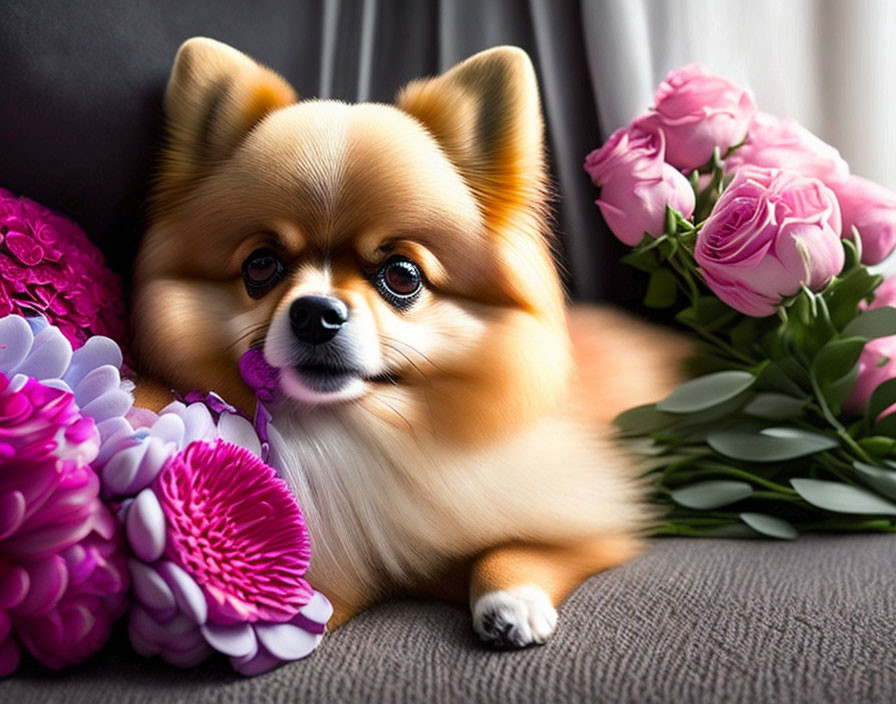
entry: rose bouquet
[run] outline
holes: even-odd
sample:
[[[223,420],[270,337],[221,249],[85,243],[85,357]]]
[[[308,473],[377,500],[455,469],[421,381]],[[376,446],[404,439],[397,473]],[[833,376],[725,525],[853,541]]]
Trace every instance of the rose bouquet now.
[[[881,262],[896,248],[896,194],[851,173],[837,151],[795,122],[758,111],[750,91],[693,64],[672,72],[657,90],[654,106],[588,156],[584,167],[601,191],[597,204],[612,233],[633,249],[623,261],[649,274],[644,304],[656,308],[677,308],[675,320],[694,331],[701,342],[692,363],[702,373],[656,404],[633,408],[616,419],[621,437],[645,458],[645,470],[667,512],[659,534],[794,538],[800,530],[896,530],[896,285],[865,267]]]

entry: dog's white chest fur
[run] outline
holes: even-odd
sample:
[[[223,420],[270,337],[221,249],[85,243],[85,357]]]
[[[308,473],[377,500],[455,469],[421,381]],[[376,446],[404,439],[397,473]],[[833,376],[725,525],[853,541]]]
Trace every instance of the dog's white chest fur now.
[[[614,449],[559,420],[547,420],[493,446],[472,450],[446,449],[358,412],[322,407],[299,413],[288,407],[275,408],[271,434],[273,461],[297,496],[307,522],[312,542],[311,581],[324,592],[351,597],[380,595],[387,588],[407,586],[433,576],[453,559],[471,556],[490,546],[517,539],[550,541],[556,536],[592,535],[599,530],[640,521],[634,484],[617,470],[622,464]]]

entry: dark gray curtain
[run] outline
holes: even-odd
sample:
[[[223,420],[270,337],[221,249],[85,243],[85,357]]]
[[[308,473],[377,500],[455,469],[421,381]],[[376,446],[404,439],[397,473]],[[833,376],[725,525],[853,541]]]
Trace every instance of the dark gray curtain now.
[[[628,278],[615,264],[619,250],[599,225],[592,187],[581,168],[584,157],[600,140],[582,30],[582,13],[578,0],[265,0],[241,2],[167,0],[103,2],[96,0],[0,0],[0,185],[74,216],[103,249],[113,266],[126,274],[137,248],[140,226],[140,206],[159,129],[160,99],[174,53],[184,38],[203,34],[229,43],[283,73],[304,97],[390,101],[403,84],[418,76],[436,74],[481,49],[500,44],[515,44],[528,51],[538,70],[548,128],[548,147],[557,189],[555,209],[567,284],[576,298],[630,300]]]

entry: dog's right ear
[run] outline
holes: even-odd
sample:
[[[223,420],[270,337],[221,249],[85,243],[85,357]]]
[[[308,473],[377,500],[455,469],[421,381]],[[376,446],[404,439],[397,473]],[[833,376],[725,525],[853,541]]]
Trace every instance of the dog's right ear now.
[[[162,158],[160,184],[164,188],[181,189],[206,168],[227,158],[256,124],[272,111],[296,102],[296,92],[282,77],[226,44],[205,37],[195,37],[184,42],[178,51],[164,98],[164,105],[167,137]]]

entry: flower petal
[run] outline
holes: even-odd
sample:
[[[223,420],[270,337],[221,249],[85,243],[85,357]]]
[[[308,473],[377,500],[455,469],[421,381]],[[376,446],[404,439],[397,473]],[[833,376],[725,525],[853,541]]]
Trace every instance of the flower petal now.
[[[231,664],[236,671],[245,676],[256,676],[284,664],[284,661],[268,652],[264,647],[259,647],[257,652],[253,657],[231,658]]]
[[[142,560],[149,563],[153,562],[161,557],[165,546],[165,518],[160,505],[155,495],[151,489],[143,489],[128,510],[126,521],[126,534],[131,547],[135,555]]]
[[[332,605],[329,601],[322,593],[315,590],[310,601],[299,610],[299,614],[316,623],[325,625],[331,617],[333,613],[333,609]]]
[[[73,388],[77,387],[87,373],[94,369],[108,364],[119,370],[122,364],[122,354],[118,345],[111,339],[101,336],[93,336],[88,339],[83,346],[74,351],[68,370],[64,374],[63,379]]]
[[[68,574],[64,559],[56,554],[41,561],[27,566],[30,584],[27,595],[17,606],[10,610],[15,617],[34,617],[45,613],[54,607],[62,597],[68,584]]]
[[[0,610],[8,610],[18,605],[24,600],[28,593],[30,586],[30,575],[22,566],[14,565],[4,574],[0,575]]]
[[[192,649],[181,652],[170,650],[163,651],[161,655],[161,659],[174,666],[186,669],[194,667],[200,664],[214,654],[213,650],[206,642],[202,641]]]
[[[13,638],[8,638],[4,641],[0,642],[0,679],[13,673],[18,667],[21,657],[19,647]]]
[[[13,373],[25,358],[31,349],[34,337],[30,327],[23,317],[16,315],[9,315],[0,319],[0,370],[9,376]]]
[[[169,618],[176,613],[176,604],[173,592],[163,578],[151,567],[137,560],[131,559],[128,562],[134,594],[138,601],[142,604]]]
[[[320,636],[288,623],[257,623],[255,627],[256,635],[263,646],[273,655],[282,660],[295,660],[306,656],[312,652],[320,641]]]
[[[117,416],[124,416],[134,403],[133,395],[121,389],[116,389],[106,393],[92,401],[81,409],[84,415],[92,418],[98,423]]]
[[[75,386],[75,400],[79,407],[84,408],[91,402],[108,392],[119,388],[120,378],[118,368],[110,365],[103,365],[92,370]]]
[[[183,443],[184,447],[194,441],[201,439],[210,439],[216,437],[216,430],[214,421],[210,413],[205,405],[201,403],[193,403],[186,407],[181,413],[185,428]]]
[[[13,490],[0,495],[0,541],[14,533],[21,525],[25,516],[26,501],[24,496],[21,491]]]
[[[31,350],[27,357],[17,368],[16,373],[31,376],[39,380],[57,378],[61,378],[68,367],[72,357],[72,346],[58,328],[52,327],[47,327],[35,336]]]
[[[143,441],[117,452],[110,458],[103,468],[102,477],[104,490],[113,494],[127,494],[139,468],[142,459],[148,448],[149,443]]]
[[[251,625],[247,623],[238,624],[230,626],[224,626],[207,623],[201,626],[201,631],[209,644],[218,651],[229,656],[251,658],[257,653],[258,646],[256,637]]]
[[[185,430],[185,423],[178,415],[171,413],[160,416],[150,429],[150,437],[157,438],[164,443],[173,443],[178,447],[182,446]]]
[[[177,605],[181,612],[197,624],[201,625],[205,623],[208,615],[208,605],[200,588],[192,578],[182,568],[170,561],[164,561],[157,568],[159,573],[173,591]]]
[[[220,418],[218,422],[218,427],[221,438],[228,442],[243,447],[259,457],[261,451],[261,445],[256,432],[251,423],[243,417],[234,414],[224,413]]]

